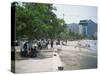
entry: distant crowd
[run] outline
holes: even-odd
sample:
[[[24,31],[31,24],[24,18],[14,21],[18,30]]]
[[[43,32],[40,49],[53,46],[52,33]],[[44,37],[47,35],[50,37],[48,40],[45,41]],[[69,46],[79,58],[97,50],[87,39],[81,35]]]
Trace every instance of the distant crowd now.
[[[40,40],[28,41],[20,41],[19,44],[18,43],[16,40],[16,45],[18,45],[20,46],[20,52],[22,56],[29,56],[36,57],[39,50],[48,49],[48,46],[49,44],[52,49],[54,45],[55,42],[56,45],[60,45],[61,43],[61,41],[60,40],[56,40],[56,43],[55,40],[41,39]],[[64,42],[62,42],[62,45],[64,45]]]

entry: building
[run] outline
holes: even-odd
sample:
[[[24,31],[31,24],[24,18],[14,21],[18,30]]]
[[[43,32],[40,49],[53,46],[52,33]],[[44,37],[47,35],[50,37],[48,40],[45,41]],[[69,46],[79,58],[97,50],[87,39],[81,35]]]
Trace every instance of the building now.
[[[79,24],[75,23],[70,23],[72,24],[67,24],[67,30],[72,32],[79,33]]]
[[[80,20],[79,25],[80,25],[79,28],[79,33],[87,36],[87,37],[91,37],[92,36],[96,33],[97,33],[97,24],[91,20]]]

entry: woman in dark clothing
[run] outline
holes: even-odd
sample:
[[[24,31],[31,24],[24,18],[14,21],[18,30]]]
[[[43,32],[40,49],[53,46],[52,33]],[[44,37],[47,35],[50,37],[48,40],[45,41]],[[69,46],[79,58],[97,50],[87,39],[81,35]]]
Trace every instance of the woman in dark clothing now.
[[[53,41],[51,41],[51,48],[53,48]]]

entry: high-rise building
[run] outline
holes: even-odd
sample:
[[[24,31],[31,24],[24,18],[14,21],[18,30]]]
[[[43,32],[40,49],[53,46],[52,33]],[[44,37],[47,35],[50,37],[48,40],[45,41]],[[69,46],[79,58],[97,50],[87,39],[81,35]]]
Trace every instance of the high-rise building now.
[[[91,20],[80,20],[79,24],[80,24],[79,28],[80,34],[86,35],[86,36],[90,37],[94,35],[97,31],[97,24]]]

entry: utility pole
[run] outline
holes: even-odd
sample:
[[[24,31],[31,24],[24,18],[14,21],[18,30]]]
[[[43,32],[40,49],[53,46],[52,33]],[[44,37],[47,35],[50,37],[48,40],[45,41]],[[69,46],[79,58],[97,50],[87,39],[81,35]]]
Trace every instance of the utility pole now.
[[[64,19],[64,12],[63,14],[63,21]],[[64,21],[63,24],[64,26]]]

